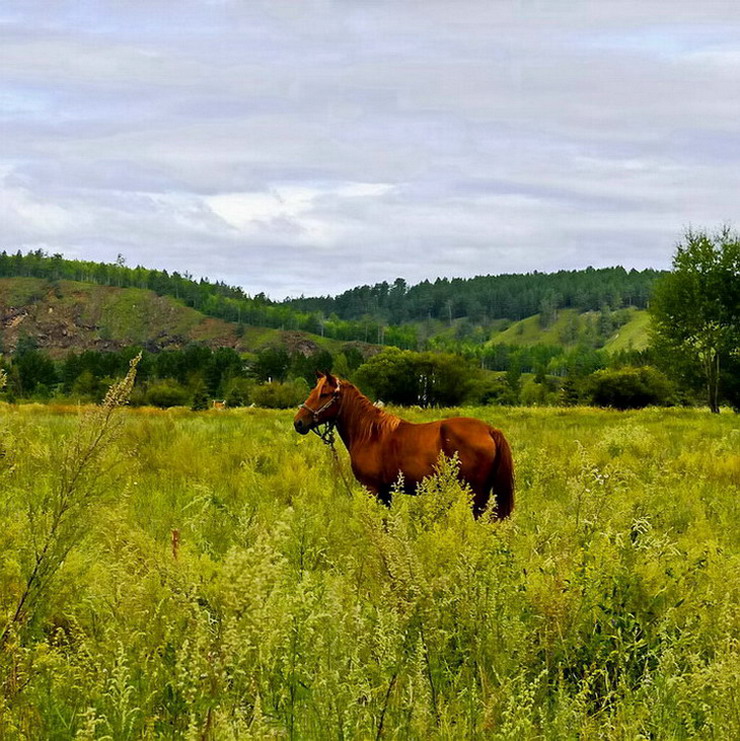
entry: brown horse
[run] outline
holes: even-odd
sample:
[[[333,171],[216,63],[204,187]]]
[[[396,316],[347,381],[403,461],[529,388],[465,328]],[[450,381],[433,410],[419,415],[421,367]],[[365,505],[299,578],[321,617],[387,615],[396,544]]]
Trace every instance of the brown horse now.
[[[318,373],[318,382],[295,416],[294,425],[297,432],[305,434],[323,424],[335,426],[349,453],[355,478],[386,504],[390,504],[392,488],[402,474],[405,492],[415,493],[417,485],[434,471],[440,455],[451,456],[457,453],[460,463],[459,476],[473,491],[473,513],[478,518],[485,509],[493,488],[496,501],[496,516],[503,519],[511,513],[514,503],[514,480],[511,450],[502,432],[477,419],[460,417],[420,424],[411,423],[379,409],[352,384],[328,374]]]

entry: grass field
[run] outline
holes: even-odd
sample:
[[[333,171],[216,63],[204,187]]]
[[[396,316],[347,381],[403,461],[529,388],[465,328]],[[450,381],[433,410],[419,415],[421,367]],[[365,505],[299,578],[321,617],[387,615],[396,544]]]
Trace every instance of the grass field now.
[[[574,320],[581,320],[589,316],[594,320],[598,315],[597,311],[581,314],[572,309],[560,309],[557,314],[557,319],[549,326],[545,328],[540,326],[538,314],[513,323],[505,329],[494,333],[489,340],[490,345],[503,344],[523,346],[529,346],[537,344],[561,345],[567,347],[576,346],[581,340],[580,332],[568,340],[564,339],[568,324]],[[628,349],[643,350],[648,346],[650,317],[646,310],[629,309],[629,320],[609,337],[604,344],[604,349],[610,352],[616,352]]]
[[[740,419],[693,410],[653,410],[625,413],[579,409],[465,409],[503,429],[511,441],[517,467],[517,504],[510,522],[474,521],[450,465],[416,497],[399,495],[388,511],[353,482],[349,493],[339,474],[349,475],[345,452],[340,450],[340,470],[317,438],[293,434],[290,413],[251,409],[217,412],[122,410],[109,420],[54,407],[1,406],[0,416],[0,739],[235,739],[262,738],[326,739],[601,739],[740,738]],[[409,410],[403,414],[417,421],[450,413]]]
[[[649,346],[650,332],[650,316],[647,311],[633,310],[631,320],[621,327],[604,345],[604,349],[609,352],[615,352],[632,349],[635,350],[644,350]]]

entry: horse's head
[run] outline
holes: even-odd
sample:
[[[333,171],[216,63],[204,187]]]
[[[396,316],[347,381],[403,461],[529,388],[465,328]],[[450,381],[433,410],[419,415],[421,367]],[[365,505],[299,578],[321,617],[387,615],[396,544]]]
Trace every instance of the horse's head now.
[[[341,384],[339,379],[329,373],[317,372],[318,381],[306,400],[301,406],[294,419],[294,428],[301,434],[306,434],[318,425],[335,420],[339,411],[340,401],[340,392]]]

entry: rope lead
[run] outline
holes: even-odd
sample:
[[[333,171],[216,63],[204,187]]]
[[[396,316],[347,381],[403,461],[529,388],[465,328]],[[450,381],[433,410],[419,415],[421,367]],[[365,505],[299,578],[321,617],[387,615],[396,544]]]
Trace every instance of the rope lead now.
[[[331,420],[326,422],[311,429],[330,449],[333,456],[335,467],[344,486],[348,495],[352,497],[352,491],[342,469],[338,454],[335,447],[335,423]]]

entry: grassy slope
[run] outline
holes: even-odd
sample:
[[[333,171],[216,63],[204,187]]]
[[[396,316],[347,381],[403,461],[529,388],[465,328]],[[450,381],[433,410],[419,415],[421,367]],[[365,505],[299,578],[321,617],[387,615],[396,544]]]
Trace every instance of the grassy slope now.
[[[241,337],[236,330],[238,325],[205,315],[167,296],[160,296],[146,289],[109,287],[70,281],[60,281],[53,286],[44,280],[32,278],[2,278],[0,282],[0,318],[4,317],[3,339],[6,347],[12,349],[19,338],[25,335],[36,337],[39,346],[59,355],[70,349],[111,349],[130,344],[153,344],[159,347],[179,347],[190,341],[202,342],[211,346],[231,346],[243,351],[255,350],[268,344],[297,342],[296,333],[285,333],[275,329],[245,326]],[[333,347],[336,342],[301,332],[300,337],[317,346]]]
[[[605,344],[604,349],[613,352],[629,349],[642,350],[648,347],[649,341],[649,333],[650,317],[648,311],[641,311],[635,310],[629,322],[622,326]]]
[[[388,512],[352,481],[342,447],[338,452],[352,491],[349,497],[328,451],[313,437],[292,434],[290,413],[247,409],[220,413],[126,411],[123,437],[99,462],[102,473],[119,457],[126,463],[94,479],[100,495],[70,522],[73,548],[43,598],[29,604],[29,622],[0,656],[0,738],[183,738],[298,738],[635,739],[739,738],[740,648],[740,459],[735,418],[692,410],[651,410],[622,413],[581,409],[489,408],[462,410],[500,426],[511,441],[517,468],[517,504],[511,524],[474,523],[464,496],[453,479],[441,480],[420,497],[398,496]],[[2,406],[3,432],[1,533],[4,559],[0,574],[0,630],[20,598],[60,477],[59,461],[72,439],[77,416],[45,408]],[[457,410],[407,411],[416,422]],[[180,539],[173,555],[173,528]]]
[[[564,344],[560,337],[571,317],[578,313],[573,309],[563,309],[558,311],[558,317],[552,325],[546,328],[542,328],[539,323],[539,315],[528,317],[512,324],[506,329],[493,335],[489,344],[533,345],[537,344],[560,345]]]
[[[542,328],[539,323],[539,314],[514,323],[504,330],[493,334],[489,344],[507,344],[525,346],[537,344],[564,345],[561,337],[568,323],[578,313],[573,309],[561,309],[556,320],[550,327]],[[616,331],[604,345],[604,350],[615,351],[632,348],[638,350],[644,349],[648,344],[648,332],[649,316],[647,311],[632,309],[630,320]],[[596,312],[581,315],[579,316],[597,316]]]
[[[5,345],[12,348],[19,337],[26,333],[41,335],[39,345],[57,353],[70,349],[110,349],[127,344],[152,342],[162,347],[177,347],[189,341],[203,342],[212,346],[232,346],[242,351],[256,350],[269,344],[294,343],[304,337],[315,346],[336,350],[341,343],[307,334],[283,333],[278,330],[259,327],[245,327],[243,336],[239,337],[234,324],[203,315],[170,297],[163,297],[144,289],[108,287],[61,280],[55,293],[48,282],[33,278],[0,279],[0,316],[11,307],[21,308],[28,314],[4,329]],[[572,309],[563,309],[550,327],[540,328],[538,315],[528,317],[492,334],[489,343],[526,346],[536,344],[563,345],[562,336],[567,325],[578,313]],[[615,351],[629,348],[642,349],[648,345],[648,313],[633,309],[630,321],[619,329],[605,344],[605,350]],[[454,335],[454,329],[442,322],[428,323],[427,331],[439,336]]]

